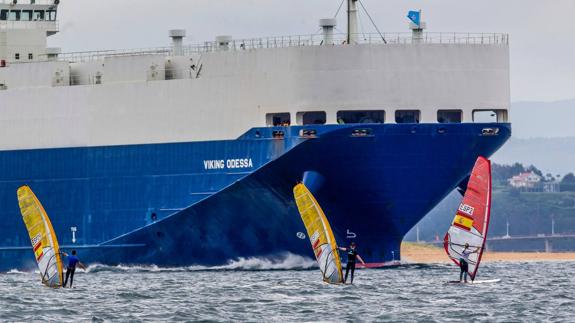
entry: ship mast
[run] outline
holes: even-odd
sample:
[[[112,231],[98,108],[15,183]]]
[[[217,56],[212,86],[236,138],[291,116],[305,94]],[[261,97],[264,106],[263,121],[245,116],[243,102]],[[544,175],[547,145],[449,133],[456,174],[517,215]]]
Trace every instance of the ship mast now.
[[[347,0],[348,4],[348,18],[347,41],[348,44],[353,44],[357,43],[358,18],[357,9],[357,4],[358,0]]]

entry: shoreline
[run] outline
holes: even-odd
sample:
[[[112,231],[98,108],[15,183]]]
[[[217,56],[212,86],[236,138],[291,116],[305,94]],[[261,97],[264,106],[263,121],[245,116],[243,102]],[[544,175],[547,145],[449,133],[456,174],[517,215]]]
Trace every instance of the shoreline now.
[[[529,262],[552,261],[575,261],[575,252],[554,252],[550,253],[540,252],[493,252],[487,251],[483,253],[482,262]],[[401,248],[402,262],[409,263],[431,264],[434,263],[452,263],[442,248],[424,243],[408,242],[403,242]]]

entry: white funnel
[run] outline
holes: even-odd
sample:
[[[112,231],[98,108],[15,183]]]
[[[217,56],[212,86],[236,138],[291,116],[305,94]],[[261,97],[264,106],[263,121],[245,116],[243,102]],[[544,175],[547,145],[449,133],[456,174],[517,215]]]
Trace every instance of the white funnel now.
[[[322,29],[323,33],[323,44],[326,45],[332,45],[334,44],[333,37],[334,33],[334,29],[337,23],[336,24],[336,19],[332,18],[327,18],[325,19],[320,19],[319,24],[319,25]]]
[[[186,31],[182,29],[174,29],[176,30],[171,30],[169,31],[169,35],[172,39],[172,45],[173,55],[176,56],[182,56],[183,54],[183,39],[186,35]]]

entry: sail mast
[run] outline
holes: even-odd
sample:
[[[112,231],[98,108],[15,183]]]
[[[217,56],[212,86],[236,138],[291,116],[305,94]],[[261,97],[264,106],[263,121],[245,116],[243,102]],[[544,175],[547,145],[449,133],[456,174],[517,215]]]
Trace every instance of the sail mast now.
[[[347,41],[348,44],[353,44],[357,43],[358,18],[357,13],[357,0],[347,0],[348,4],[348,18]]]

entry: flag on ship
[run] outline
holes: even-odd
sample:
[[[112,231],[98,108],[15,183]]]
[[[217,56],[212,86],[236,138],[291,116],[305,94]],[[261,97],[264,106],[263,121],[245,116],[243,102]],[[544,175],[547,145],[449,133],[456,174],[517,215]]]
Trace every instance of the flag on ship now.
[[[420,26],[421,11],[415,11],[411,10],[413,11],[409,11],[407,16],[415,25]]]

